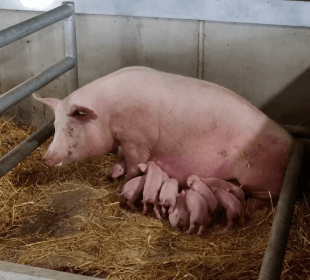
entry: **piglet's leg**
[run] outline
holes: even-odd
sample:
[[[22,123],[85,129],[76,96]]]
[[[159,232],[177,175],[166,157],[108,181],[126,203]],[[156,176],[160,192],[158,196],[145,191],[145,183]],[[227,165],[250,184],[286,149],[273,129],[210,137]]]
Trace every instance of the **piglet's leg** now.
[[[241,227],[243,227],[245,224],[245,215],[243,209],[242,210],[242,214],[241,212],[240,218],[239,216],[236,220],[237,225]]]
[[[190,226],[188,230],[184,232],[186,233],[184,234],[190,234],[194,232],[196,228],[196,226],[195,222],[193,218],[193,214],[191,212],[190,217]]]
[[[200,236],[201,236],[205,233],[206,229],[205,225],[200,225],[199,228],[197,235]]]
[[[133,210],[137,211],[137,209],[131,200],[128,200],[127,203],[128,206]]]
[[[134,204],[137,200],[143,191],[145,181],[145,177],[147,176],[143,175],[136,190],[132,196],[127,202],[127,204],[132,208],[130,209],[136,210],[138,209],[134,206]]]
[[[187,234],[192,234],[195,230],[196,228],[195,223],[191,223],[189,229],[183,233]]]
[[[162,212],[162,218],[166,218],[167,216],[167,211],[164,205],[163,204],[161,208]]]
[[[157,204],[155,200],[154,208],[154,212],[157,218],[158,219],[162,219],[160,212],[160,208],[158,202]]]
[[[147,215],[148,211],[147,204],[147,202],[143,202],[143,214],[146,215]]]
[[[226,213],[227,215],[227,227],[225,228],[225,232],[226,231],[230,230],[233,226],[234,224],[233,219],[233,215],[234,213],[228,209]]]

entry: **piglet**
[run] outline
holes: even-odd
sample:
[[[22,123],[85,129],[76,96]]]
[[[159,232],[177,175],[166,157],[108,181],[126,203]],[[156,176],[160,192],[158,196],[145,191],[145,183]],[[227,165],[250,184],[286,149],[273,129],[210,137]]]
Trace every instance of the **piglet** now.
[[[186,200],[185,196],[180,193],[180,194],[177,195],[176,200],[176,205],[172,213],[170,215],[169,213],[169,218],[168,218],[171,225],[173,227],[178,231],[183,230],[181,231],[185,231],[188,230],[189,226],[190,215],[188,211],[187,213],[186,206]]]
[[[175,207],[176,203],[176,198],[178,194],[178,190],[179,188],[177,179],[171,178],[164,182],[161,188],[159,196],[159,203],[162,207],[162,218],[166,218],[167,213],[166,212],[166,208],[164,207],[169,207],[168,213],[171,214],[173,211]]]
[[[181,195],[186,197],[186,209],[190,214],[190,225],[189,229],[184,233],[187,234],[192,234],[195,229],[197,224],[199,225],[199,229],[197,234],[198,236],[202,236],[208,225],[212,222],[212,218],[209,214],[207,201],[197,192],[190,189],[186,191],[182,190]]]
[[[161,170],[155,162],[151,161],[150,161],[145,164],[146,163],[142,163],[138,164],[138,166],[143,173],[147,172],[146,177],[146,179],[143,192],[143,199],[142,201],[144,205],[143,210],[143,214],[146,215],[147,213],[147,203],[155,204],[154,205],[154,210],[155,214],[158,219],[162,219],[160,212],[160,209],[158,201],[159,201],[159,192],[164,181],[165,181],[169,178],[167,174]]]
[[[112,169],[111,178],[117,178],[125,174],[126,174],[126,162],[124,158],[119,160],[113,165]]]
[[[123,195],[128,201],[127,200],[127,205],[133,210],[137,210],[137,209],[134,204],[135,202],[139,197],[142,194],[146,178],[146,175],[142,175],[144,176],[139,176],[132,179],[123,185],[125,186],[122,187],[122,191],[120,195]]]
[[[245,194],[243,190],[242,189],[242,185],[239,187],[227,181],[217,178],[200,178],[202,182],[203,182],[210,188],[212,187],[224,189],[230,192],[241,202],[242,206],[243,208],[245,204]]]
[[[218,200],[221,206],[226,210],[227,222],[227,226],[224,230],[228,230],[232,228],[234,224],[234,220],[236,220],[237,224],[240,226],[244,226],[244,211],[241,203],[234,195],[227,191],[221,188],[217,188],[211,187],[212,191],[213,191],[215,196]]]
[[[196,175],[190,175],[187,180],[187,184],[193,191],[197,192],[206,200],[208,204],[209,210],[210,215],[213,216],[215,215],[218,209],[219,205],[218,201],[211,190],[210,190],[208,186],[202,182],[200,178]]]

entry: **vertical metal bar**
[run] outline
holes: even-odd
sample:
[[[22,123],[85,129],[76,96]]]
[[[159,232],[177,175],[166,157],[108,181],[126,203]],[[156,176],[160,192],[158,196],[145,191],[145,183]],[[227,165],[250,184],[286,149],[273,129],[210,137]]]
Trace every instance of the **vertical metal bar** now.
[[[301,139],[296,140],[293,152],[288,164],[276,211],[276,215],[273,222],[267,247],[262,264],[258,280],[273,280],[280,279],[289,233],[295,206],[295,202],[298,184],[305,152],[305,141]]]
[[[199,21],[199,29],[198,46],[198,77],[199,79],[203,79],[203,65],[204,47],[204,21]]]
[[[79,88],[78,83],[78,76],[77,55],[76,33],[75,18],[75,3],[73,2],[69,2],[65,1],[67,2],[62,2],[62,5],[68,5],[72,7],[74,11],[74,13],[68,18],[64,20],[63,29],[64,33],[65,55],[65,56],[69,56],[73,58],[76,62],[76,66],[71,70],[66,73],[66,75],[67,91],[68,95]]]

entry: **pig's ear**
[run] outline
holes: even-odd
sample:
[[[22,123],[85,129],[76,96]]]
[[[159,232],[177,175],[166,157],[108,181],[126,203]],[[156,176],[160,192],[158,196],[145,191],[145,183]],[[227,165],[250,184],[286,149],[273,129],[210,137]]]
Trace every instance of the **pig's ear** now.
[[[190,186],[193,182],[193,177],[191,176],[189,176],[187,180],[187,186],[190,187]]]
[[[139,169],[144,173],[146,173],[148,168],[147,164],[143,163],[139,163],[141,164],[138,164]]]
[[[87,117],[91,119],[97,119],[97,114],[91,109],[86,107],[73,104],[70,108],[70,109],[68,113],[69,116],[80,117]]]
[[[39,95],[35,93],[31,96],[37,100],[47,105],[52,109],[55,111],[56,108],[58,104],[61,100],[56,98],[43,98],[39,97]]]

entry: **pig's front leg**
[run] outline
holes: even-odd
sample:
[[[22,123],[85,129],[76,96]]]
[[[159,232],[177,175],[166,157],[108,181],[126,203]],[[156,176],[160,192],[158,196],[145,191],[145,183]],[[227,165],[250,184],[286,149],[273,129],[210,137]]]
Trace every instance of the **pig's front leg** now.
[[[149,159],[149,154],[144,151],[143,149],[136,147],[132,147],[132,145],[122,145],[121,148],[122,146],[123,153],[125,157],[127,168],[127,175],[125,180],[124,183],[140,175],[141,171],[138,166],[139,163],[144,163],[148,161]]]

